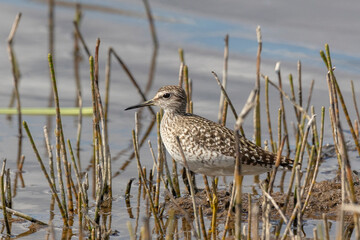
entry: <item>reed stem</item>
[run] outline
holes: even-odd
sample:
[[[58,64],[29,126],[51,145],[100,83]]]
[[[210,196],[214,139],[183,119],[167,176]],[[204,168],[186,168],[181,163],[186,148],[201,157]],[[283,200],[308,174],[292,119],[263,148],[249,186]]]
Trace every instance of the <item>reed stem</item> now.
[[[23,125],[28,136],[31,144],[36,156],[42,170],[49,185],[51,191],[55,199],[58,204],[59,209],[62,216],[63,222],[65,226],[68,226],[68,217],[67,213],[64,209],[59,197],[58,196],[57,192],[53,187],[53,185],[49,176],[44,165],[36,146],[29,129],[26,121],[23,121]]]

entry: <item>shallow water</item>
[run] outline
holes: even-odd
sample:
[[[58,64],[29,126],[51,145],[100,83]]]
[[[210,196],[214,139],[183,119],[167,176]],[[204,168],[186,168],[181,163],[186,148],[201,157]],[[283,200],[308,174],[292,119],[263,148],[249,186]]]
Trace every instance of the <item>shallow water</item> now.
[[[185,49],[185,58],[193,83],[194,112],[213,120],[217,119],[219,89],[210,71],[216,71],[220,77],[223,66],[223,39],[226,33],[230,34],[230,52],[228,78],[228,93],[239,112],[254,84],[257,46],[255,28],[261,24],[263,35],[263,49],[261,71],[273,80],[277,79],[273,69],[277,60],[281,62],[284,89],[289,92],[287,77],[291,72],[297,80],[296,64],[299,59],[303,64],[302,76],[305,102],[311,80],[316,79],[312,101],[318,114],[321,106],[328,106],[328,92],[325,78],[326,70],[318,54],[326,42],[330,44],[336,75],[348,103],[352,108],[350,80],[354,80],[355,89],[359,89],[360,83],[356,80],[359,75],[360,51],[358,45],[360,34],[353,26],[359,19],[356,9],[360,7],[358,2],[325,4],[325,1],[318,1],[316,5],[268,1],[238,4],[236,0],[221,4],[216,1],[177,4],[173,2],[155,0],[151,2],[154,15],[162,17],[166,20],[156,22],[157,32],[160,45],[155,81],[148,97],[155,93],[158,87],[167,84],[177,84],[179,63],[178,48]],[[18,58],[21,74],[20,93],[23,107],[46,107],[50,91],[50,85],[47,58],[47,5],[38,2],[18,0],[0,2],[0,35],[4,42],[0,47],[0,70],[2,78],[0,85],[0,97],[1,107],[7,107],[12,89],[12,77],[5,42],[16,14],[21,11],[23,15],[15,39],[15,51]],[[152,51],[152,44],[146,19],[84,10],[81,30],[92,53],[98,36],[101,40],[100,55],[100,81],[104,80],[104,73],[107,48],[112,46],[124,60],[141,86],[145,88]],[[111,154],[115,156],[130,145],[131,130],[134,126],[134,112],[123,112],[124,108],[139,102],[140,98],[115,60],[112,64],[109,121]],[[72,35],[74,10],[70,8],[56,7],[55,57],[60,103],[62,107],[72,107],[76,97],[72,60],[73,42]],[[26,187],[18,187],[14,202],[14,208],[47,222],[49,217],[50,193],[27,138],[23,137],[23,153],[26,157],[23,175]],[[120,232],[114,239],[128,239],[128,232],[124,222],[133,220],[128,217],[123,195],[129,178],[138,176],[136,165],[134,161],[121,175],[114,179],[113,229]],[[10,121],[6,120],[6,116],[0,116],[0,156],[7,159],[7,165],[15,176],[17,149],[17,116]],[[47,159],[43,136],[43,127],[47,121],[44,116],[22,116],[28,123],[43,159]],[[86,168],[91,157],[92,131],[92,118],[84,118],[81,151],[82,168]],[[144,13],[142,2],[125,1],[121,2],[108,0],[99,2],[88,0],[81,3],[92,3]],[[84,106],[91,106],[91,95],[87,61],[85,56],[81,66],[81,76]],[[337,159],[329,158],[322,166],[318,180],[332,179],[337,168]],[[63,117],[65,136],[75,144],[76,134],[76,117]],[[278,105],[278,93],[272,88],[270,93],[273,124],[274,128]],[[142,164],[151,169],[152,162],[147,145],[141,152]],[[127,152],[112,163],[114,173],[126,160],[131,152]],[[325,143],[332,143],[329,121],[327,116],[325,128]],[[244,126],[246,134],[250,139],[252,135],[252,121],[249,116]],[[244,192],[251,192],[253,183],[252,177],[246,177]],[[61,233],[61,219],[57,213],[54,223],[58,237]],[[14,225],[14,235],[27,231],[27,225]],[[24,239],[43,238],[47,231],[43,229]],[[294,119],[292,107],[287,102],[288,122]],[[263,140],[268,138],[265,117],[263,117]],[[133,189],[132,207],[136,206],[137,185]],[[235,120],[229,115],[228,125],[231,129]],[[153,130],[150,139],[155,146],[156,134]],[[317,223],[309,221],[309,234]],[[150,117],[146,115],[143,123],[150,122]],[[261,115],[266,116],[264,108]],[[355,116],[354,112],[350,112],[351,117]]]

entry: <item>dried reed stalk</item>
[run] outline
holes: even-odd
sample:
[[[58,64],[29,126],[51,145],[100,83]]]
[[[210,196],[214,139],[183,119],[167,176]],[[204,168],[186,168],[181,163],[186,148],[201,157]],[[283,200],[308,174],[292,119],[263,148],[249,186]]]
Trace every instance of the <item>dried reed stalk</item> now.
[[[35,154],[46,179],[47,180],[51,191],[57,203],[65,226],[68,226],[68,217],[67,213],[64,209],[59,197],[58,196],[57,192],[53,187],[51,180],[47,172],[39,153],[36,146],[29,129],[26,121],[24,121],[23,124],[25,131],[26,131],[29,138],[29,140],[33,148]]]
[[[6,159],[5,160],[4,158],[3,163],[0,176],[1,197],[1,198],[3,214],[5,225],[7,235],[10,236],[11,234],[11,230],[9,222],[9,217],[6,210],[6,203],[5,188],[4,177],[5,173]]]
[[[30,216],[15,210],[11,208],[0,206],[0,209],[6,210],[6,212],[13,215],[24,219],[29,221],[43,226],[45,226],[49,225],[41,221]]]
[[[291,99],[291,97],[283,91],[284,90],[280,88],[268,78],[268,82],[280,92],[285,98],[289,100],[292,105],[301,113],[309,120],[311,117],[309,116],[304,108]],[[263,78],[266,79],[266,75],[262,75]]]
[[[184,66],[184,63],[182,62],[180,63],[179,72],[179,86],[182,87],[183,83]]]
[[[161,222],[159,219],[157,211],[154,204],[153,200],[151,196],[151,193],[146,183],[146,179],[142,170],[141,164],[138,151],[138,144],[136,135],[134,130],[133,129],[132,134],[133,142],[135,153],[136,158],[139,172],[146,192],[150,203],[150,208],[153,214],[155,221],[156,226],[162,236],[164,234],[163,227],[161,224]]]
[[[241,239],[241,215],[242,208],[241,210],[242,192],[242,184],[243,176],[241,176],[241,169],[242,159],[240,159],[239,144],[239,131],[243,123],[244,119],[250,111],[255,105],[256,94],[257,90],[255,88],[250,94],[241,112],[237,118],[235,126],[235,143],[236,157],[234,174],[235,188],[235,215],[235,239]]]
[[[324,55],[325,55],[323,51],[320,53],[328,69],[330,75],[330,79],[335,89],[341,103],[343,111],[349,127],[351,133],[356,147],[359,155],[360,155],[360,145],[355,133],[354,128],[353,128],[345,102],[339,86],[335,76],[331,62],[330,50],[328,44],[325,44],[325,46],[326,56],[324,60]],[[336,96],[334,100],[338,98]],[[338,115],[338,114],[339,113],[335,114]]]
[[[11,50],[11,55],[8,56],[11,57],[10,62],[12,66],[12,71],[13,75],[17,80],[17,85],[19,85],[19,82],[21,75],[18,63],[16,59],[15,53],[12,48],[12,42],[15,35],[16,30],[21,16],[21,12],[19,12],[16,17],[15,19],[8,38],[8,53],[10,49]],[[8,105],[9,108],[12,108],[17,97],[15,96],[17,95],[15,87],[15,85]],[[8,115],[6,119],[11,120],[12,115]],[[10,39],[10,43],[9,41]]]
[[[360,116],[357,104],[355,90],[353,81],[351,79],[351,86],[352,92],[353,102],[357,117],[357,120],[360,124]]]
[[[291,74],[289,74],[289,82],[291,93],[291,100],[295,102],[296,102],[295,92],[293,80],[293,75]],[[299,112],[298,112],[296,107],[294,107],[294,110],[297,121],[297,124],[301,123],[299,122],[301,118],[299,116]]]
[[[88,197],[89,196],[85,195],[85,189],[83,189],[83,185],[81,183],[81,178],[79,170],[76,162],[75,157],[73,153],[73,151],[70,140],[68,139],[67,141],[70,155],[72,162],[76,178],[79,190],[80,194],[81,192],[82,201],[86,209],[88,206]]]
[[[161,176],[163,174],[163,170],[164,160],[162,156],[162,149],[161,147],[162,145],[160,133],[160,113],[157,113],[157,137],[158,143],[157,141],[158,146],[158,150],[157,169],[156,190],[155,200],[154,205],[158,212],[159,208],[160,188]]]
[[[261,146],[262,142],[261,141],[261,126],[260,105],[260,70],[261,58],[262,44],[262,40],[261,29],[258,25],[256,31],[257,35],[257,39],[258,45],[257,53],[256,70],[256,75],[255,88],[257,89],[257,93],[255,102],[254,119],[254,132],[255,144],[259,146]]]
[[[175,212],[174,210],[170,210],[169,212],[169,216],[168,221],[169,223],[167,227],[165,240],[170,240],[174,239],[175,229],[176,225],[175,224]]]
[[[289,222],[284,213],[273,198],[271,196],[265,189],[264,186],[262,186],[261,184],[259,185],[262,191],[262,192],[264,195],[271,203],[278,212],[282,220],[287,224],[289,223],[287,222]],[[294,234],[290,228],[290,235],[293,236],[294,236]]]
[[[206,229],[204,220],[202,206],[199,206],[199,216],[200,218],[201,232],[204,240],[207,240],[208,238]]]
[[[252,222],[251,224],[253,217],[252,208],[252,204],[251,193],[248,193],[248,221],[247,236],[247,240],[251,240],[252,226]]]
[[[282,156],[282,153],[283,149],[287,136],[285,136],[282,140],[281,145],[280,143],[279,150],[277,152],[277,156],[276,160],[275,165],[271,173],[271,174],[268,187],[267,190],[267,192],[271,194],[273,189],[273,187],[275,180],[278,168],[279,168]]]
[[[53,159],[52,149],[50,143],[48,132],[48,130],[46,126],[44,126],[44,136],[47,149],[49,158],[49,163],[50,177],[52,184],[54,188],[55,190],[56,188],[55,175]]]
[[[16,106],[18,114],[18,141],[17,164],[19,165],[22,153],[21,154],[22,146],[22,142],[21,140],[23,135],[22,132],[22,121],[21,108],[21,104],[18,84],[19,86],[19,72],[15,55],[13,48],[13,40],[21,18],[22,13],[18,13],[16,16],[7,40],[7,49],[12,71],[14,87],[14,95],[16,99]]]
[[[235,118],[236,120],[238,117],[238,115],[228,95],[226,91],[223,86],[222,86],[220,81],[217,75],[213,70],[212,73],[214,76],[214,77],[218,84],[221,89],[221,91],[224,95],[232,111]],[[245,136],[242,126],[240,126],[240,131],[243,136]]]
[[[283,112],[283,111],[280,107],[278,110],[278,120],[277,122],[278,132],[277,136],[278,134],[278,146],[280,146],[281,145],[282,137],[282,124],[283,116],[282,118]],[[277,147],[277,146],[275,146],[275,150]]]
[[[78,34],[75,30],[73,34],[74,38],[74,45],[73,58],[75,85],[76,83],[77,99],[75,105],[79,107],[78,122],[77,133],[76,150],[76,154],[78,161],[78,166],[81,170],[80,151],[81,134],[82,128],[82,106],[83,108],[82,99],[82,93],[80,75],[80,69],[79,71],[81,59],[80,53],[79,42],[79,36]],[[77,24],[78,27],[81,21],[82,15],[80,4],[76,4],[76,8],[74,20]]]
[[[290,178],[289,185],[284,204],[282,211],[285,212],[288,206],[293,185],[295,176],[296,166],[302,162],[302,158],[305,148],[308,134],[311,126],[314,119],[313,115],[312,118],[308,121],[304,135],[300,144],[302,144],[297,146],[297,151],[295,156],[294,161],[292,172],[292,174]],[[280,235],[280,231],[283,223],[283,220],[281,220],[278,226],[277,226],[275,235],[278,236]]]
[[[307,104],[305,110],[306,108],[306,112],[308,112],[309,106],[310,108],[311,101],[313,90],[314,85],[315,81],[313,80],[312,80],[309,88],[309,93],[307,101]]]
[[[88,57],[92,56],[91,55],[91,54],[88,47],[87,46],[87,45],[80,31],[79,27],[78,23],[79,25],[78,21],[74,20],[73,22],[74,28],[75,26],[75,31],[81,42]]]
[[[211,224],[211,228],[210,232],[211,232],[212,239],[216,239],[217,235],[217,230],[216,225],[217,217],[218,203],[218,199],[216,193],[213,194],[212,202],[211,207],[212,205],[212,215]]]
[[[59,99],[56,80],[55,73],[52,56],[51,54],[48,54],[48,59],[50,72],[55,104],[56,108],[56,129],[55,133],[56,137],[56,156],[58,164],[58,174],[60,187],[62,198],[63,205],[64,209],[67,214],[73,213],[73,206],[71,189],[70,180],[66,150],[64,138],[62,129],[62,125],[60,111]],[[62,174],[61,167],[60,158],[62,158],[63,162],[66,181],[66,185],[68,201],[68,210],[66,204],[66,200],[64,190],[64,186],[65,185],[61,184],[62,180]]]
[[[302,65],[300,60],[299,60],[297,65],[298,71],[298,98],[299,106],[303,107],[302,103],[303,101],[302,94]],[[301,117],[301,113],[299,113],[298,118],[298,122],[300,121]]]
[[[228,62],[229,52],[229,36],[227,33],[224,40],[225,44],[224,51],[224,61],[222,77],[222,85],[226,90],[227,82]],[[221,123],[221,118],[223,114],[225,102],[224,104],[225,97],[222,91],[220,95],[219,107],[218,118],[218,122]]]
[[[329,232],[329,227],[326,215],[324,212],[322,215],[323,219],[325,238],[323,239],[328,240],[330,239]]]
[[[275,144],[273,138],[271,122],[270,112],[269,101],[269,89],[268,87],[269,83],[269,79],[267,75],[265,78],[265,99],[266,111],[268,127],[270,140],[270,144],[273,152],[276,152]]]
[[[297,201],[292,213],[287,224],[282,237],[281,240],[285,240],[287,238],[287,234],[289,231],[291,236],[291,226],[293,222],[296,218],[298,212],[300,208],[301,201]],[[299,171],[297,170],[299,169],[295,170],[295,174],[297,174],[296,171]]]
[[[179,149],[183,162],[184,165],[186,169],[186,173],[187,177],[190,187],[192,202],[194,211],[194,215],[196,224],[196,231],[193,233],[196,233],[195,237],[197,238],[201,238],[200,223],[198,214],[197,209],[195,198],[195,191],[192,179],[190,172],[189,166],[188,166],[186,158],[181,145],[180,140],[178,136],[176,136],[176,140],[178,145],[178,149]]]
[[[104,124],[106,135],[108,135],[108,123],[109,105],[110,91],[110,87],[111,63],[111,52],[109,47],[107,54],[107,59],[105,71],[105,97],[104,106],[104,110],[105,126]]]
[[[283,120],[282,118],[283,123],[284,133],[286,135],[288,135],[287,124],[285,110],[283,98],[283,94],[281,92],[280,95],[280,106],[282,110],[282,114]],[[275,68],[275,73],[277,74],[278,78],[278,85],[279,89],[282,89],[282,81],[280,69],[280,62],[277,62]],[[288,155],[290,154],[290,146],[289,139],[287,139],[286,143]]]

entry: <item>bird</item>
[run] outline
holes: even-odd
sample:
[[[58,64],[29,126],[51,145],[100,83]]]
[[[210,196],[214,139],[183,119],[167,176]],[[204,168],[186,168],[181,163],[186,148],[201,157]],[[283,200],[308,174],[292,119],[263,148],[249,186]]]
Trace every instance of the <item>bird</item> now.
[[[200,116],[186,112],[187,97],[183,88],[175,85],[167,85],[160,88],[152,99],[136,105],[128,107],[125,110],[135,109],[147,106],[157,106],[163,109],[164,113],[160,125],[160,135],[166,149],[172,158],[178,163],[184,164],[180,148],[176,138],[178,137],[185,157],[188,169],[193,172],[210,176],[229,176],[234,175],[236,156],[236,147],[235,132],[227,127]],[[258,175],[270,171],[275,165],[277,155],[264,149],[239,134],[239,152],[241,164],[241,170],[240,175]],[[287,169],[291,169],[293,164],[293,160],[285,157],[281,157],[280,166]]]

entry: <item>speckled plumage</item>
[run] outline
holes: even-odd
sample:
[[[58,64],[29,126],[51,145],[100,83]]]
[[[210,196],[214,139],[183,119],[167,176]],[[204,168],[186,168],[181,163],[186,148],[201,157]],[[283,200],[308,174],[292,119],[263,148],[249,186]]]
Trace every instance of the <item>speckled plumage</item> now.
[[[186,95],[184,90],[177,86],[165,86],[160,88],[154,98],[141,104],[126,109],[126,110],[145,106],[154,105],[158,106],[164,109],[164,115],[161,122],[160,132],[162,140],[169,154],[178,162],[182,163],[182,158],[176,142],[176,136],[179,137],[185,156],[188,165],[191,171],[207,175],[216,176],[234,175],[236,150],[235,149],[235,137],[234,132],[226,127],[197,115],[186,113]],[[269,171],[275,165],[276,155],[261,148],[242,136],[239,136],[240,144],[239,151],[242,164],[241,175],[251,175],[260,174]],[[292,168],[292,160],[282,157],[280,165],[286,168]]]

